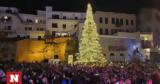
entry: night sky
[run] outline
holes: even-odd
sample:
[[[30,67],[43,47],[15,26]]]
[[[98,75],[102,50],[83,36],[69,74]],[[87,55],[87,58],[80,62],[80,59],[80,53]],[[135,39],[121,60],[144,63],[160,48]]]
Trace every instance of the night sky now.
[[[107,11],[120,12],[133,13],[137,13],[141,8],[148,7],[158,7],[160,4],[160,0],[0,0],[0,6],[3,6],[16,7],[21,10],[20,11],[20,12],[27,13],[36,13],[37,8],[38,9],[43,11],[46,5],[52,6],[54,10],[63,11],[77,11],[84,12],[86,9],[86,5],[88,2],[92,3],[93,8],[94,10]]]

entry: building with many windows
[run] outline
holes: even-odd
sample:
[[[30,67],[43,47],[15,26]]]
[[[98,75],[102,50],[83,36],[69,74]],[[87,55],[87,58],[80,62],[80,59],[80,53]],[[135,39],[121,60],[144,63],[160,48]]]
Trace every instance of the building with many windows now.
[[[1,9],[0,20],[0,29],[1,33],[4,33],[5,31],[5,36],[10,37],[23,37],[34,38],[43,37],[45,32],[44,33],[45,29],[45,19],[42,17],[38,15],[29,14],[25,14],[19,13],[17,9],[15,8],[9,8],[7,7],[2,10]],[[4,10],[5,9],[7,10]]]
[[[36,15],[34,14],[29,14],[19,13],[17,8],[11,7],[0,7],[0,33],[2,38],[6,37],[7,38],[16,38],[16,37],[20,38],[41,39],[46,39],[46,35],[49,35],[53,37],[70,36],[78,37],[80,39],[83,28],[83,24],[85,19],[85,13],[83,12],[75,12],[57,11],[53,10],[52,7],[47,6],[44,10],[38,10]],[[94,18],[97,25],[97,30],[101,36],[101,42],[100,42],[102,46],[104,55],[105,55],[110,58],[111,61],[121,61],[125,62],[131,60],[131,54],[133,57],[133,48],[137,49],[141,48],[140,43],[140,34],[135,33],[136,29],[136,16],[133,14],[120,13],[110,12],[96,11],[94,14]],[[139,45],[136,48],[135,47],[135,45]],[[124,33],[127,32],[129,33]]]
[[[44,36],[45,31],[49,31],[50,34],[55,35],[59,35],[74,34],[74,33],[82,30],[82,26],[85,19],[85,13],[83,12],[72,12],[56,11],[52,10],[52,7],[47,6],[45,10],[39,10],[37,11],[37,15],[31,14],[26,14],[20,13],[19,14],[18,9],[10,7],[0,7],[1,14],[0,17],[1,18],[0,27],[1,31],[4,30],[12,32],[13,33],[8,33],[8,36],[11,37],[22,37],[39,38],[43,38]],[[117,33],[118,32],[134,32],[136,28],[136,19],[135,15],[131,14],[120,13],[108,12],[96,11],[94,15],[95,21],[97,24],[98,29],[97,31],[102,35],[113,35]]]
[[[75,33],[76,32],[78,32],[79,27],[79,23],[83,22],[85,18],[85,13],[81,12],[72,12],[56,11],[52,10],[52,7],[49,7],[47,6],[45,11],[39,10],[37,11],[39,16],[40,14],[43,18],[44,16],[46,20],[46,30],[50,32],[53,35],[71,35]]]
[[[97,24],[99,34],[104,35],[113,35],[117,33],[118,32],[135,32],[136,28],[136,16],[133,14],[117,13],[112,12],[108,12],[96,11],[95,14],[95,21]]]

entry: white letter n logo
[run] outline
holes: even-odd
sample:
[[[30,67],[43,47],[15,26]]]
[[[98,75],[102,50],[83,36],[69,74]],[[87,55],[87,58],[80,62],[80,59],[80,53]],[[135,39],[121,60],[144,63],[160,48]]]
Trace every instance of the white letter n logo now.
[[[19,82],[18,79],[19,75],[10,75],[10,82]]]

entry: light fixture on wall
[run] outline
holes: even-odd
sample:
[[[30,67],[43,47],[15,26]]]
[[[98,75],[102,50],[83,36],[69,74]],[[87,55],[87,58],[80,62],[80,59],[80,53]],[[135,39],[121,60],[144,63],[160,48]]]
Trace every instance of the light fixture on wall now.
[[[7,20],[8,18],[8,16],[4,16],[4,19]]]

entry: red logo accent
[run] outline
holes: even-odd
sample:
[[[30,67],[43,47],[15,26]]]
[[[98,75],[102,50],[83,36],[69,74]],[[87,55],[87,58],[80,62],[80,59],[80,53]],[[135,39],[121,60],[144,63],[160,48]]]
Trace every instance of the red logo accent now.
[[[16,72],[7,72],[6,76],[7,84],[22,84],[22,72],[20,71]]]

